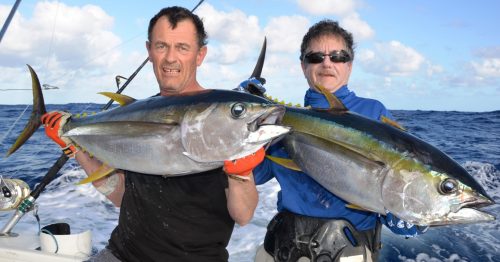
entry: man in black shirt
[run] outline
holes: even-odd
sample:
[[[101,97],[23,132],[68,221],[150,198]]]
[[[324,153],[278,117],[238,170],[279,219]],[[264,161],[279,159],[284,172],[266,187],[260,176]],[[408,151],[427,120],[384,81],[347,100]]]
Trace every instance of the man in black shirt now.
[[[262,148],[256,153],[234,162],[226,161],[224,168],[228,175],[221,169],[217,169],[193,175],[166,178],[162,176],[142,174],[129,171],[120,171],[94,182],[93,185],[120,209],[119,223],[112,233],[108,246],[90,261],[228,261],[228,254],[226,248],[235,222],[243,226],[251,220],[258,201],[258,196],[251,171],[265,156]],[[197,67],[201,65],[207,53],[206,40],[207,36],[202,22],[198,16],[181,7],[171,7],[163,9],[151,19],[148,30],[147,50],[159,85],[161,96],[175,95],[204,89],[196,80]],[[79,150],[66,138],[60,138],[62,128],[69,117],[65,112],[52,112],[42,116],[42,121],[45,125],[47,135],[57,142],[69,156],[75,157],[87,174],[93,173],[102,163],[84,152]],[[240,179],[227,179],[236,177]]]

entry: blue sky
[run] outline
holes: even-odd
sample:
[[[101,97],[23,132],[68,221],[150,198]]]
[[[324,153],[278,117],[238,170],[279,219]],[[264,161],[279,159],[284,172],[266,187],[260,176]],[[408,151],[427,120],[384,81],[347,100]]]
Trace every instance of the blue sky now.
[[[378,99],[390,109],[480,111],[500,110],[500,35],[498,31],[500,2],[483,0],[473,1],[433,1],[291,0],[246,1],[236,0],[206,0],[195,12],[204,19],[209,36],[209,53],[198,74],[199,82],[207,88],[232,89],[252,72],[264,38],[269,39],[263,75],[267,80],[266,86],[269,94],[287,102],[302,103],[307,84],[301,71],[298,56],[301,39],[309,26],[324,18],[334,19],[354,34],[356,45],[356,58],[349,85],[358,95]],[[98,96],[99,91],[116,91],[115,75],[129,77],[147,56],[145,45],[148,21],[160,8],[171,5],[180,5],[190,9],[199,1],[41,1],[23,0],[0,46],[0,104],[30,104],[32,100],[30,91],[9,89],[30,89],[31,83],[26,64],[33,66],[39,75],[42,84],[57,86],[61,89],[44,91],[46,103],[62,103],[87,102],[106,103],[108,99]],[[145,98],[157,92],[158,87],[149,63],[141,71],[123,93],[138,98]],[[0,0],[0,24],[4,22],[15,0]]]

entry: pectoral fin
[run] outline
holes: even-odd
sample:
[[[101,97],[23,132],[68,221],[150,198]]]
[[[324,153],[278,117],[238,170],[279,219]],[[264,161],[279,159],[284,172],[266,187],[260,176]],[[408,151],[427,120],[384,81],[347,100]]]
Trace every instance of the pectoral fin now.
[[[344,104],[333,94],[329,92],[326,88],[320,85],[315,85],[316,89],[325,96],[325,97],[328,102],[330,110],[339,111],[348,111]]]
[[[99,94],[103,95],[119,103],[121,107],[132,103],[136,101],[136,99],[132,98],[132,97],[116,93],[112,92],[100,92]]]
[[[381,122],[382,122],[389,125],[399,129],[403,131],[406,131],[406,129],[401,125],[395,121],[388,118],[389,117],[382,116],[381,118]]]
[[[76,185],[80,185],[95,181],[104,177],[112,173],[115,169],[108,166],[109,165],[103,164],[95,171],[86,178],[78,182]]]
[[[266,155],[266,158],[270,159],[270,160],[287,168],[290,169],[297,171],[302,171],[300,167],[291,159],[285,158],[276,157],[268,155]]]
[[[353,209],[363,211],[370,211],[368,210],[363,208],[357,205],[353,204],[347,204],[344,206],[350,209]]]

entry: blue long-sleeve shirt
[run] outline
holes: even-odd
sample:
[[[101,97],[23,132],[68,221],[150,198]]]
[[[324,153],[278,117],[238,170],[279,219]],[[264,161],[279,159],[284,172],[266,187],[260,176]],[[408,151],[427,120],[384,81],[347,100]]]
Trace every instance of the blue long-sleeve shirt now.
[[[266,158],[262,163],[253,170],[256,184],[260,185],[274,178],[280,183],[281,190],[278,195],[277,207],[279,211],[287,210],[297,214],[322,218],[339,218],[346,219],[352,223],[358,230],[367,230],[375,227],[379,214],[346,208],[346,202],[327,190],[303,172],[291,170],[280,165]],[[376,100],[358,97],[355,93],[349,90],[347,86],[343,86],[333,94],[350,110],[371,119],[380,120],[383,115],[391,119],[392,116],[382,103]],[[328,102],[323,95],[313,90],[309,89],[305,95],[304,105],[316,108],[329,108]],[[285,158],[290,158],[281,143],[276,143],[267,150],[267,154],[278,157]],[[407,234],[412,232],[395,232],[399,234]],[[386,222],[385,219],[381,222]]]

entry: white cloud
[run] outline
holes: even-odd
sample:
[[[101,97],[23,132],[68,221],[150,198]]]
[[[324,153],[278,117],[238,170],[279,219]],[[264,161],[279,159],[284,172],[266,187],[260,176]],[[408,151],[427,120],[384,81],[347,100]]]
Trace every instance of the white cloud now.
[[[489,46],[485,47],[482,47],[475,50],[473,52],[474,55],[483,58],[500,58],[500,46]]]
[[[356,42],[373,38],[375,34],[375,32],[370,26],[367,22],[361,19],[358,13],[352,13],[340,20],[340,23],[344,28],[352,33],[355,41]]]
[[[425,61],[425,58],[413,48],[408,47],[397,41],[392,41],[385,43],[381,43],[375,44],[375,50],[361,50],[358,54],[358,60],[366,71],[377,74],[397,76],[405,76],[410,75],[420,70]]]
[[[388,77],[384,77],[383,82],[384,87],[391,87],[392,85],[392,78]]]
[[[434,65],[429,62],[427,62],[427,76],[431,77],[432,76],[438,73],[440,73],[444,72],[444,70],[442,66],[438,65]]]
[[[475,72],[478,77],[483,78],[500,78],[500,58],[490,58],[488,59],[484,59],[480,62],[471,62],[471,65]]]
[[[263,40],[262,33],[258,23],[258,18],[255,16],[248,16],[243,12],[237,9],[230,12],[219,11],[209,4],[205,3],[199,7],[197,13],[203,20],[205,28],[209,36],[209,43],[218,43],[217,45],[211,44],[207,59],[209,61],[217,61],[224,64],[231,64],[236,62],[255,52],[255,47],[259,47]]]
[[[478,60],[459,63],[459,67],[451,71],[446,72],[441,79],[442,85],[456,87],[461,87],[468,90],[470,87],[492,89],[492,87],[498,87],[500,82],[500,47],[483,47],[472,51],[473,54]]]
[[[342,27],[351,32],[354,36],[355,41],[360,41],[373,38],[375,34],[375,32],[367,22],[362,19],[356,11],[360,2],[355,0],[297,0],[298,5],[306,12],[310,14],[319,16],[330,15],[338,16],[340,18],[331,18],[334,20],[338,20]]]
[[[297,16],[283,16],[272,18],[264,29],[265,34],[268,38],[268,47],[270,51],[284,52],[293,53],[298,55],[303,37],[307,31],[310,25],[309,21],[306,17],[295,15]]]
[[[126,57],[122,57],[120,49],[121,39],[113,32],[114,18],[105,13],[102,8],[93,5],[71,6],[58,2],[39,1],[35,4],[32,10],[33,14],[29,17],[20,12],[16,13],[5,36],[2,40],[0,51],[0,72],[12,72],[8,74],[0,74],[1,88],[18,89],[31,88],[30,76],[25,64],[31,64],[38,74],[41,83],[60,87],[59,90],[47,92],[45,97],[46,103],[104,101],[100,96],[94,95],[100,91],[115,91],[114,75],[131,73],[130,65],[140,63],[127,63],[131,54]],[[31,103],[30,96],[20,91],[10,91],[14,98],[8,103]],[[4,7],[0,9],[0,20],[4,19],[10,10]],[[144,58],[144,52],[140,55]],[[19,72],[14,76],[10,75]]]
[[[238,9],[228,12],[217,10],[209,4],[203,4],[197,12],[203,19],[207,31],[209,35],[209,50],[208,55],[200,71],[200,78],[208,88],[233,88],[249,76],[253,69],[265,35],[267,39],[267,46],[266,59],[262,74],[268,81],[270,88],[274,91],[278,89],[276,85],[283,78],[289,79],[293,68],[301,69],[298,56],[302,38],[310,25],[309,20],[301,15],[271,17],[265,27],[261,28],[256,17],[247,15]],[[298,77],[303,73],[299,72]]]
[[[12,21],[7,34],[2,41],[2,49],[0,49],[0,60],[3,66],[14,66],[16,60],[31,60],[28,62],[49,66],[60,65],[67,69],[74,68],[104,66],[109,67],[117,61],[120,53],[112,48],[120,44],[121,40],[111,31],[113,26],[114,19],[103,11],[99,6],[87,5],[80,7],[69,6],[59,2],[43,2],[37,2],[33,11],[33,17],[27,18],[17,13]],[[96,53],[102,55],[97,57]]]
[[[330,14],[334,15],[343,16],[347,15],[353,12],[357,6],[356,1],[350,0],[297,0],[297,5],[305,11],[311,14],[316,15],[326,15]]]

